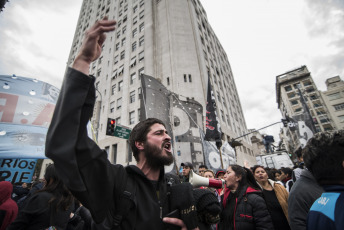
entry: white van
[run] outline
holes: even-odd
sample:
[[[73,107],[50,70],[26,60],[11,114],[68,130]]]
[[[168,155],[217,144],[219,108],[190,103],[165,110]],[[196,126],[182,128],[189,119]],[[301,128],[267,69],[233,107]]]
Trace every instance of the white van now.
[[[270,168],[280,169],[283,167],[288,168],[292,168],[295,166],[294,165],[289,156],[288,153],[281,151],[275,151],[274,154],[266,155],[260,155],[256,156],[256,158],[257,164],[262,166]]]

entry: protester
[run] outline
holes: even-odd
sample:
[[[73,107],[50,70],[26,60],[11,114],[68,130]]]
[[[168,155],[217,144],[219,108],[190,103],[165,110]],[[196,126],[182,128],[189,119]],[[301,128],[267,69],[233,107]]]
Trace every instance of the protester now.
[[[15,201],[11,199],[11,192],[12,194],[13,187],[11,183],[7,181],[1,181],[0,184],[0,230],[5,230],[9,224],[11,224],[17,216],[18,212],[18,208],[16,203]]]
[[[271,217],[268,211],[259,186],[255,180],[250,170],[237,165],[232,165],[228,167],[225,175],[226,185],[227,187],[225,193],[222,197],[223,210],[221,213],[221,219],[218,225],[218,230],[223,230],[234,229],[238,230],[265,229],[274,229]]]
[[[19,183],[19,185],[17,184],[13,186],[12,199],[16,202],[17,202],[22,198],[26,196],[29,192],[30,191],[28,187],[27,183],[23,182],[24,183]]]
[[[297,167],[293,170],[292,175],[292,179],[294,183],[295,183],[298,178],[299,180],[302,170],[303,172],[304,167],[304,163],[302,153],[302,149],[300,146],[295,152],[295,154],[297,157],[298,162]]]
[[[290,191],[292,187],[294,182],[293,181],[291,177],[292,175],[292,169],[288,168],[281,168],[281,172],[280,179],[283,183],[287,191],[290,192]]]
[[[272,143],[274,143],[274,137],[270,135],[266,135],[264,134],[262,135],[263,139],[263,143],[265,147],[266,151],[266,153],[272,153],[274,152],[272,148]]]
[[[183,162],[185,163],[181,163],[181,167],[183,168],[182,172],[182,176],[181,181],[184,182],[189,182],[189,179],[190,171],[193,170],[193,166],[192,163],[188,162]]]
[[[224,179],[225,171],[224,169],[219,169],[216,173],[215,178],[220,179]],[[223,194],[224,192],[225,187],[221,188],[218,188],[217,190],[218,194]]]
[[[30,230],[45,229],[53,226],[59,229],[65,229],[69,220],[73,207],[73,197],[60,178],[57,174],[54,165],[52,164],[47,167],[44,178],[46,182],[44,188],[30,197],[25,206],[19,213],[17,217],[8,228],[7,230],[14,230],[23,229]]]
[[[311,207],[315,200],[321,196],[323,189],[316,181],[314,177],[310,171],[307,168],[302,170],[300,177],[294,184],[289,194],[288,203],[288,212],[290,227],[293,230],[306,230],[306,225],[307,215]]]
[[[313,204],[308,214],[307,223],[307,229],[312,230],[318,230],[322,229],[331,230],[335,230],[344,229],[344,211],[343,207],[344,201],[344,130],[338,130],[336,131],[316,133],[307,143],[307,144],[303,150],[303,156],[305,164],[319,184],[324,188],[325,192]]]
[[[197,220],[191,184],[187,183],[171,186],[171,193],[168,193],[168,187],[164,175],[164,165],[170,165],[173,161],[171,145],[171,139],[166,130],[164,123],[158,119],[152,118],[139,122],[130,133],[129,143],[137,164],[125,167],[111,164],[105,150],[101,150],[97,144],[87,136],[87,123],[92,115],[95,101],[95,77],[88,75],[90,64],[100,56],[105,38],[105,32],[114,32],[116,21],[104,19],[100,20],[87,31],[80,52],[75,59],[72,68],[68,68],[54,113],[47,135],[46,146],[46,156],[53,160],[59,173],[75,196],[85,207],[89,209],[95,222],[102,224],[105,229],[117,226],[121,229],[167,229],[164,223],[179,226],[183,229],[197,229]],[[169,195],[177,198],[181,206],[173,204],[174,200],[169,200]],[[172,211],[179,209],[176,213],[179,218],[174,217]],[[169,209],[174,205],[177,209]],[[180,192],[175,194],[175,189]]]
[[[205,176],[203,175],[206,169],[208,169],[207,166],[202,164],[203,165],[200,165],[198,169],[198,174],[201,176]]]
[[[256,180],[262,189],[264,197],[263,196],[272,219],[273,224],[275,229],[282,230],[290,230],[288,219],[288,193],[283,185],[281,185],[272,180],[268,178],[268,175],[266,171],[263,166],[257,165],[253,167],[253,173]]]

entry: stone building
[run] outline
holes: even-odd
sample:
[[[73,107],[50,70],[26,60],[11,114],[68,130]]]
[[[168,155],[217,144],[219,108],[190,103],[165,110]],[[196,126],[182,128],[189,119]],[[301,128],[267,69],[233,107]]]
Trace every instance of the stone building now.
[[[178,94],[180,99],[185,101],[192,100],[203,106],[203,112],[196,123],[204,125],[207,86],[208,78],[210,78],[217,106],[217,113],[220,121],[223,134],[223,139],[228,141],[247,132],[246,124],[230,64],[225,52],[208,21],[206,13],[199,0],[83,0],[72,46],[69,57],[68,64],[72,63],[81,47],[84,33],[97,20],[102,18],[106,15],[111,19],[117,19],[117,28],[115,32],[107,34],[107,39],[104,45],[101,57],[91,65],[90,71],[96,78],[96,86],[98,90],[97,101],[92,122],[100,146],[106,150],[112,163],[129,164],[135,163],[130,151],[126,140],[105,135],[107,118],[116,119],[117,123],[131,128],[139,122],[141,85],[139,76],[143,73],[154,77],[165,86],[168,90]],[[243,146],[237,148],[239,165],[247,161],[254,163],[254,159],[250,139],[246,136],[242,141]],[[189,127],[185,121],[181,120],[179,126],[192,133],[194,137],[199,138],[199,134]],[[191,150],[179,153],[184,159],[194,162],[196,166],[200,163],[188,158]],[[192,142],[175,142],[179,145],[190,146]],[[199,147],[196,151],[203,151]]]

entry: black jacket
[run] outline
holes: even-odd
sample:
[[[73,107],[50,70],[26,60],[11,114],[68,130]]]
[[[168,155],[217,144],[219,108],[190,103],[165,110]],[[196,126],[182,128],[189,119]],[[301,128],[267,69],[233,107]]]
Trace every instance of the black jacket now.
[[[289,194],[288,203],[288,213],[291,230],[306,230],[307,226],[306,227],[307,215],[312,205],[316,199],[320,197],[324,190],[316,181],[313,175],[307,169],[303,169],[301,173],[300,177],[294,184]]]
[[[243,187],[239,193],[236,199],[235,206],[235,213],[233,223],[234,221],[234,228],[229,227],[225,217],[222,215],[225,213],[225,209],[229,209],[229,205],[225,205],[227,204],[226,200],[230,191],[228,189],[222,197],[223,211],[221,215],[221,219],[218,225],[218,230],[226,230],[230,229],[239,230],[272,230],[274,229],[270,214],[269,213],[261,192],[250,187]]]
[[[23,209],[19,212],[17,217],[6,230],[29,230],[46,229],[50,226],[55,226],[59,229],[65,229],[70,218],[70,214],[72,210],[72,206],[68,210],[64,210],[52,211],[56,208],[54,201],[50,206],[49,202],[53,195],[53,194],[46,192],[40,192],[33,195],[28,199],[27,203]]]
[[[113,165],[108,161],[106,151],[100,149],[98,145],[87,136],[87,124],[93,113],[93,109],[95,101],[95,88],[94,86],[95,78],[91,76],[87,76],[76,70],[69,68],[66,74],[56,106],[52,121],[47,134],[46,147],[46,156],[53,160],[57,171],[68,187],[76,197],[85,207],[89,209],[95,222],[100,223],[105,219],[106,225],[110,225],[113,218],[113,212],[122,193],[123,187],[130,176],[135,182],[136,191],[135,196],[131,197],[131,201],[129,214],[123,217],[121,224],[122,229],[164,229],[164,225],[161,218],[168,213],[167,188],[163,168],[161,171],[158,185],[159,191],[159,198],[154,186],[148,178],[144,175],[140,169],[135,166],[129,166],[125,168],[121,165]]]

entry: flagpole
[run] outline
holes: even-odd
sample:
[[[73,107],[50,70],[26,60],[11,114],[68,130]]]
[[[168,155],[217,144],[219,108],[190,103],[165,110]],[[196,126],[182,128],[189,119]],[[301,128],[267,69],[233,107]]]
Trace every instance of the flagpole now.
[[[221,169],[225,169],[223,167],[223,163],[222,156],[221,147],[217,148],[219,149],[220,158],[221,164]]]

